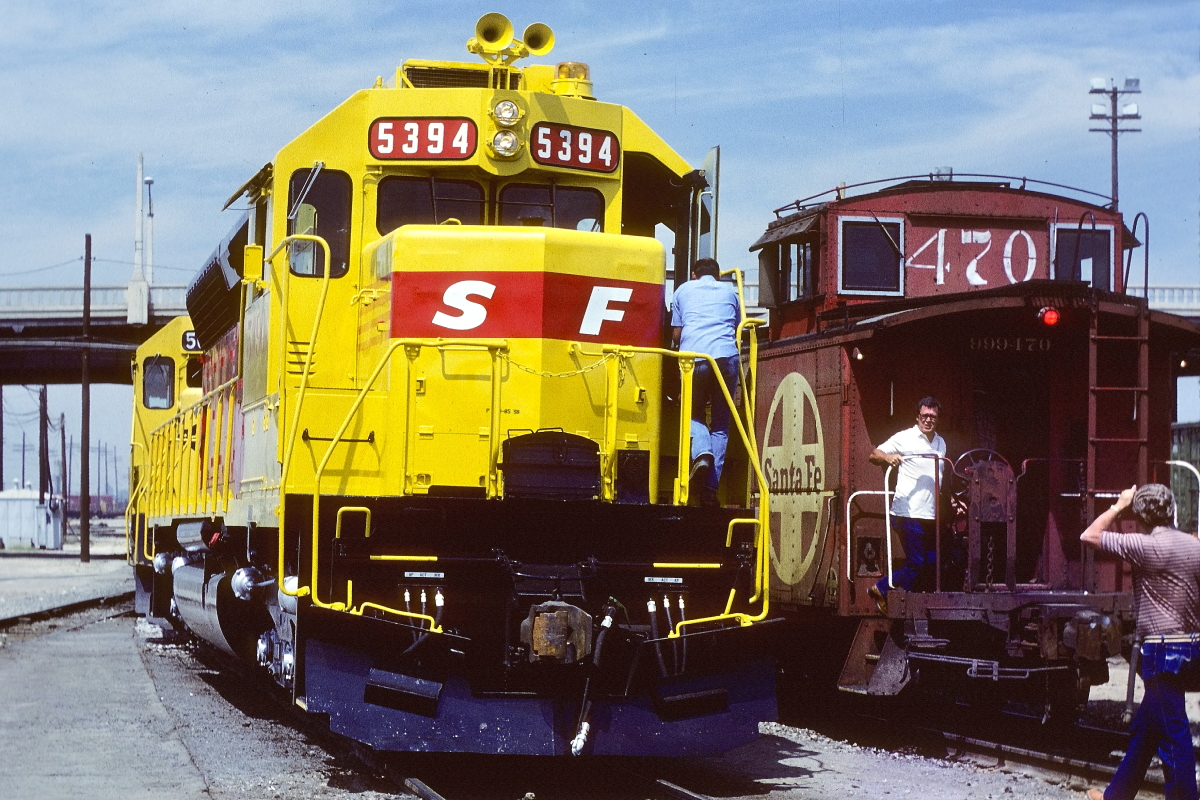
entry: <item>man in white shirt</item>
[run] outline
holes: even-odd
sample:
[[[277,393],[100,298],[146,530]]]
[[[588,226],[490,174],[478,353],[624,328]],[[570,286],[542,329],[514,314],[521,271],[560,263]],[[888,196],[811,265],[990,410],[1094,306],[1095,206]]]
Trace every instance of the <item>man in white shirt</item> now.
[[[936,513],[942,468],[940,458],[946,455],[946,443],[936,432],[940,411],[940,403],[935,397],[926,397],[918,402],[916,423],[913,427],[900,431],[871,452],[869,461],[877,466],[899,468],[896,487],[891,504],[891,528],[899,533],[906,557],[904,565],[892,573],[892,584],[909,592],[921,577],[936,568]],[[875,601],[881,613],[887,615],[887,594],[890,588],[887,574],[867,592]]]

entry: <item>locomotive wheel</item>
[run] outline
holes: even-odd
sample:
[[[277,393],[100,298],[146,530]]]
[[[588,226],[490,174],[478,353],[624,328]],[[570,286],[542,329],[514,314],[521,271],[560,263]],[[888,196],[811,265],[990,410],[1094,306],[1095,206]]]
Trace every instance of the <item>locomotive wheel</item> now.
[[[1079,722],[1086,708],[1090,694],[1091,685],[1085,676],[1072,676],[1065,679],[1052,680],[1048,684],[1043,724],[1060,728],[1074,726]]]

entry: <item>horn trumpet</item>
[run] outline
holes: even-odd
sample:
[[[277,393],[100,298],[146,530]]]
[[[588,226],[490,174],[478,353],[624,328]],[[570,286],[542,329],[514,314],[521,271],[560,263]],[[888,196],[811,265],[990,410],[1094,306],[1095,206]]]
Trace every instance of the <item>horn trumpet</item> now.
[[[482,52],[497,53],[504,50],[512,43],[514,31],[512,24],[505,15],[495,12],[484,14],[477,22],[475,28],[475,36]]]
[[[533,23],[526,28],[522,36],[522,41],[530,55],[537,56],[545,55],[551,51],[555,42],[554,33],[550,27],[542,23]]]

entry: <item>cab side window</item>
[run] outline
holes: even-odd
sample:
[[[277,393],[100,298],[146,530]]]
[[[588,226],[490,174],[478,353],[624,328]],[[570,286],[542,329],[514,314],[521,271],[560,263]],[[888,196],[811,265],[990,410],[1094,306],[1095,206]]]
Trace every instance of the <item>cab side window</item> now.
[[[840,220],[840,257],[839,291],[849,294],[903,294],[902,276],[903,230],[902,219],[844,218]]]
[[[438,180],[434,178],[390,176],[378,182],[376,228],[382,236],[406,224],[441,224],[453,218],[464,225],[484,225],[485,198],[483,188],[476,182],[464,180]]]
[[[318,236],[324,239],[329,246],[332,261],[330,277],[339,277],[347,273],[350,242],[350,229],[352,182],[348,174],[335,170],[308,168],[294,172],[289,182],[288,219],[288,233]],[[323,277],[325,269],[323,248],[316,242],[297,242],[291,247],[290,266],[293,275]]]
[[[202,359],[198,356],[192,356],[188,358],[186,365],[185,383],[188,388],[202,388],[203,382],[203,364]]]
[[[142,385],[143,405],[149,409],[170,409],[174,404],[174,361],[167,356],[155,355],[144,360],[142,370]]]
[[[604,198],[598,190],[588,188],[559,186],[555,184],[509,184],[501,190],[499,198],[499,224],[506,226],[540,226],[564,229],[603,232]]]

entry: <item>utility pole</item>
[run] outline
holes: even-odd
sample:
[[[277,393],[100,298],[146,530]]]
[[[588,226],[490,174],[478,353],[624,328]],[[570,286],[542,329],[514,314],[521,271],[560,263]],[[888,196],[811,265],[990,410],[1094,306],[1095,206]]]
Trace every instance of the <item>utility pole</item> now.
[[[85,235],[85,245],[82,336],[83,342],[81,369],[81,457],[80,494],[80,560],[85,563],[90,562],[90,461],[88,456],[90,445],[90,364],[91,268],[92,242],[90,233]]]
[[[1140,120],[1137,103],[1129,103],[1118,109],[1118,103],[1121,96],[1132,94],[1140,94],[1140,78],[1124,78],[1124,88],[1118,90],[1115,79],[1094,78],[1091,82],[1090,94],[1108,95],[1109,107],[1102,103],[1092,103],[1090,120],[1109,122],[1108,127],[1098,128],[1090,128],[1088,132],[1097,132],[1108,133],[1111,138],[1111,156],[1112,208],[1114,212],[1119,210],[1118,173],[1118,137],[1120,133],[1133,132],[1141,132],[1141,129],[1119,128],[1121,122],[1128,120]]]
[[[50,482],[49,455],[49,426],[48,409],[47,386],[43,385],[39,392],[39,505],[45,505]]]
[[[60,437],[61,441],[60,450],[60,491],[61,501],[60,505],[62,541],[65,543],[68,526],[67,515],[69,494],[68,489],[67,445],[65,427],[65,413],[60,413]]]

